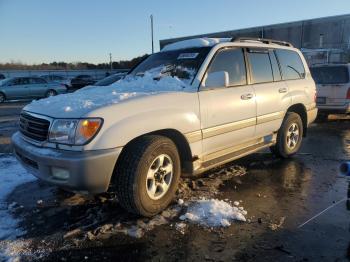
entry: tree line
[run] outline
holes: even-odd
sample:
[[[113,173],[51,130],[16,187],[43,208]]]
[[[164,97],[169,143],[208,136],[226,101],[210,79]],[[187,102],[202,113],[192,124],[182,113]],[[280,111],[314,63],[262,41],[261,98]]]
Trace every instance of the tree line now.
[[[12,62],[8,63],[0,63],[0,70],[73,70],[96,69],[106,69],[106,70],[110,69],[110,63],[102,63],[96,64],[85,62],[76,62],[72,63],[60,62],[53,62],[49,63],[33,64],[29,65],[18,62]],[[126,60],[116,61],[112,62],[112,69],[129,69],[133,67],[148,56],[146,53],[145,55],[134,58],[130,60]]]

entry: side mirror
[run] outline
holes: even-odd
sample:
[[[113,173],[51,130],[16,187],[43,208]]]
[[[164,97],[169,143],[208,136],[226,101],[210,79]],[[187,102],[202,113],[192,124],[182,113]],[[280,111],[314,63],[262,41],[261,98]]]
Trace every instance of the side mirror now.
[[[208,88],[221,87],[225,87],[229,86],[229,76],[227,71],[219,71],[217,72],[209,73],[206,78],[205,83],[205,87]]]

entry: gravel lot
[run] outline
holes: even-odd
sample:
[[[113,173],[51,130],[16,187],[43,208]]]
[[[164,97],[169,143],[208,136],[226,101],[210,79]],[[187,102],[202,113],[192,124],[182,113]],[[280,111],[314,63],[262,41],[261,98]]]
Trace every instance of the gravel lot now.
[[[0,251],[13,258],[19,258],[24,261],[105,261],[109,260],[138,261],[176,261],[180,260],[199,261],[348,261],[350,257],[350,201],[346,200],[350,193],[350,185],[347,179],[339,175],[338,170],[341,161],[350,160],[350,118],[333,117],[327,123],[316,123],[311,126],[308,138],[304,142],[301,152],[292,159],[288,160],[275,159],[268,151],[260,152],[231,163],[193,180],[185,179],[181,182],[177,198],[169,209],[151,220],[132,216],[124,212],[119,206],[113,192],[97,196],[83,196],[65,192],[35,180],[18,186],[7,198],[1,207],[19,221],[19,225],[23,232],[22,236],[14,239],[0,239]],[[237,201],[248,213],[246,222],[233,222],[230,226],[213,228],[198,225],[179,219],[187,210],[186,204],[201,197],[222,199],[231,202]],[[0,106],[0,152],[8,154],[0,155],[0,160],[10,157],[11,147],[9,137],[17,129],[16,120],[24,103],[8,103]],[[310,219],[329,207],[330,208],[314,219]],[[178,199],[184,200],[184,204],[177,204]],[[18,165],[14,162],[8,161],[8,165]]]

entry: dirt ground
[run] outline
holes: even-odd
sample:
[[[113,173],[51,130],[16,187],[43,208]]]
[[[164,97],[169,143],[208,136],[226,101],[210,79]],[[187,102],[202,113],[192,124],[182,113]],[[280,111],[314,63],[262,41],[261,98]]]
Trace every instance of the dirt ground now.
[[[338,169],[342,161],[350,160],[350,119],[333,118],[326,122],[313,124],[299,154],[289,160],[277,159],[267,151],[257,153],[211,171],[196,179],[183,179],[177,197],[169,209],[153,219],[146,219],[132,216],[120,208],[113,192],[97,196],[85,196],[68,193],[38,181],[31,182],[17,187],[7,199],[7,203],[13,203],[12,210],[13,216],[21,220],[20,225],[26,232],[20,239],[2,242],[12,245],[13,252],[21,254],[21,261],[159,261],[333,261],[350,261],[350,203],[347,199],[350,195],[350,185],[348,179],[339,175]],[[186,211],[186,206],[177,204],[177,199],[183,199],[187,202],[201,197],[224,199],[228,201],[238,201],[248,211],[247,222],[234,222],[231,226],[223,228],[209,228],[181,221],[179,217]],[[0,122],[0,141],[6,141],[16,128],[16,124],[10,121]],[[10,145],[1,144],[0,152],[10,152]],[[330,208],[314,219],[310,219],[330,206]]]

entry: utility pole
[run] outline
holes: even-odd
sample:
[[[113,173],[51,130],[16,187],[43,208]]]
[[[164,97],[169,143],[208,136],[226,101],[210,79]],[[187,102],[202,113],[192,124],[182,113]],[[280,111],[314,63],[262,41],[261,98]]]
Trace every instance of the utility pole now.
[[[112,55],[113,54],[109,53],[110,62],[110,66],[111,74],[113,69],[112,62]]]
[[[151,37],[152,41],[151,39],[152,43],[152,55],[154,52],[154,36],[153,21],[153,15],[150,16],[151,22]]]

